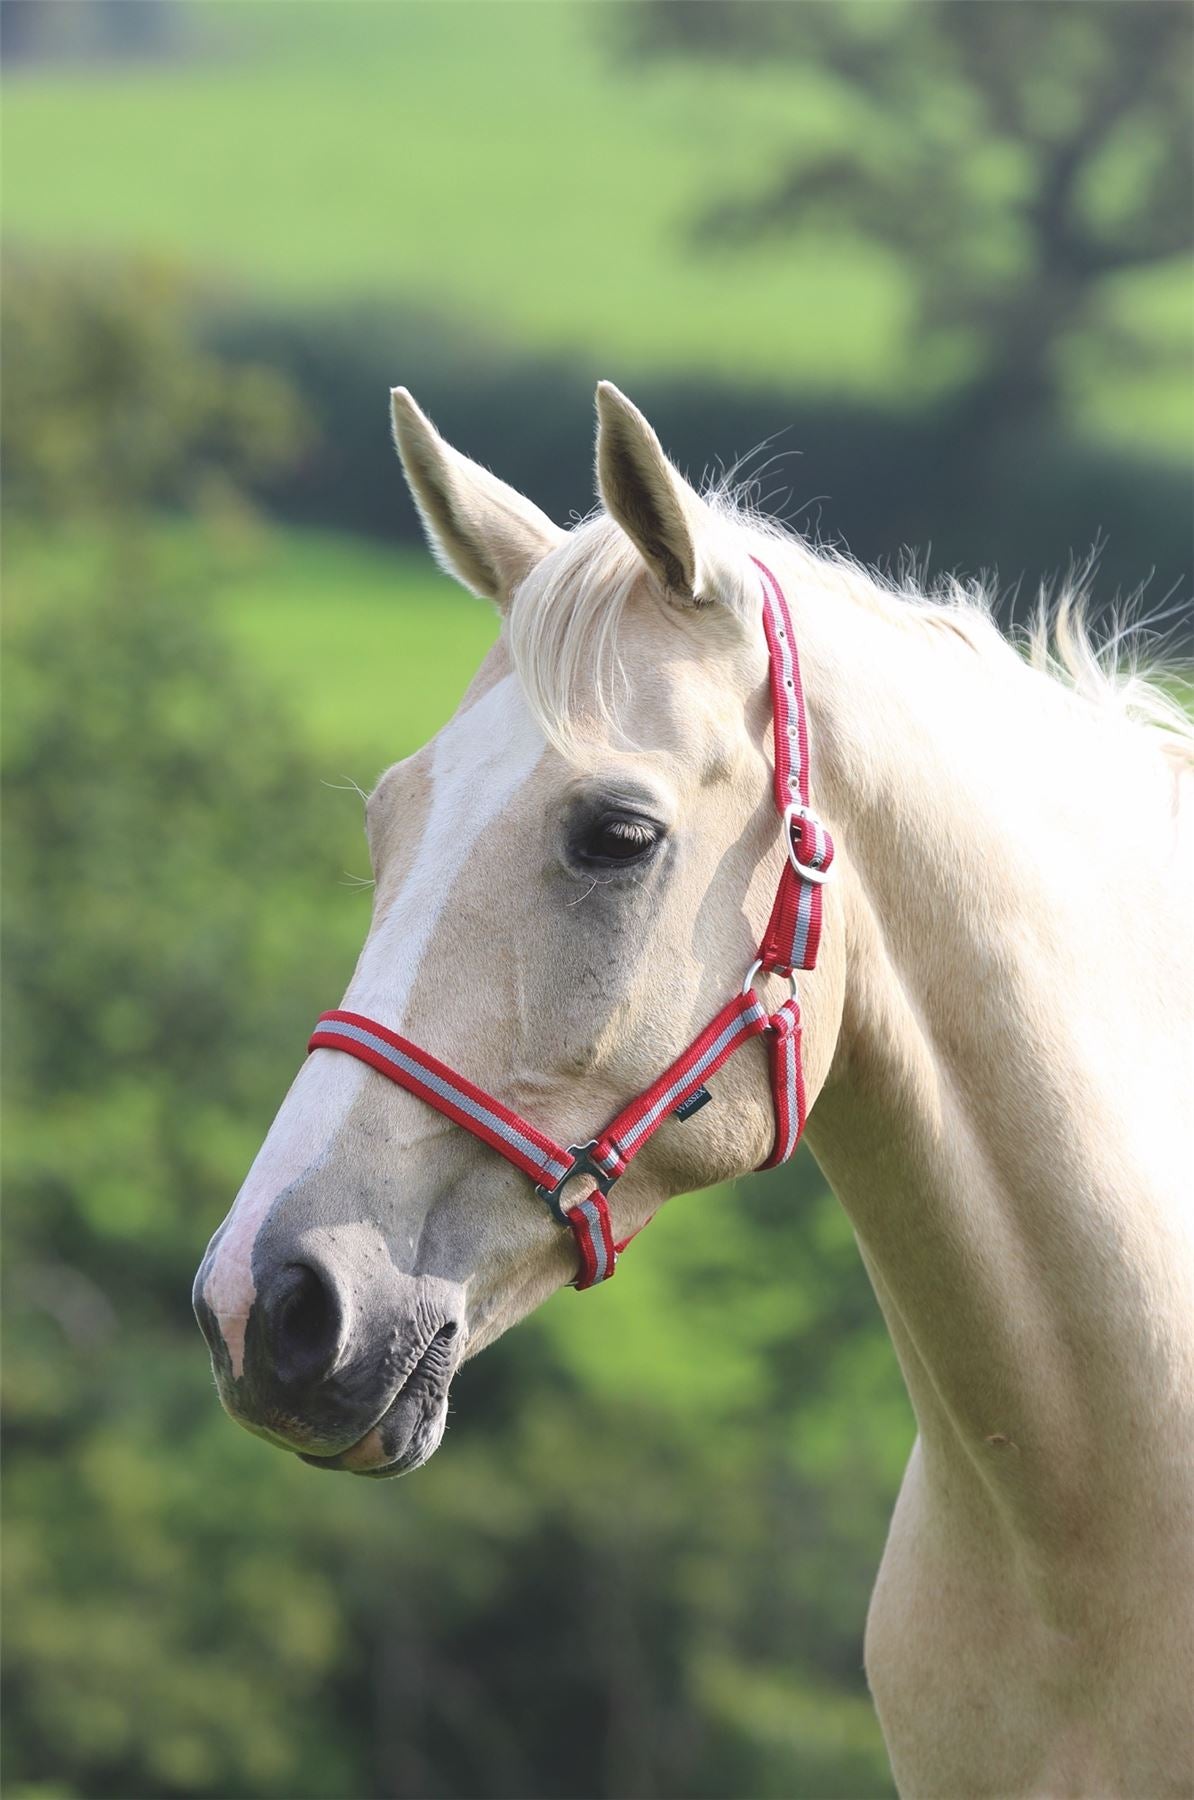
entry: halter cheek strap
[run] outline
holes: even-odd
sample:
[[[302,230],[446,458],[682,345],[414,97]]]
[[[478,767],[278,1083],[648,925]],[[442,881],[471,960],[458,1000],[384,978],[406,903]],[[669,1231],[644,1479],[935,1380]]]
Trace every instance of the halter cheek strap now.
[[[767,1035],[776,1137],[764,1168],[778,1166],[792,1155],[803,1131],[806,1109],[801,1057],[801,1017],[793,971],[813,968],[821,936],[822,886],[833,861],[833,840],[809,808],[807,727],[795,641],[785,597],[771,572],[754,558],[762,579],[775,741],[774,793],[788,852],[770,919],[742,992],[729,1002],[654,1083],[628,1103],[593,1141],[564,1148],[516,1112],[412,1042],[362,1014],[338,1009],[321,1015],[307,1048],[338,1050],[358,1058],[498,1152],[530,1180],[556,1222],[572,1230],[578,1258],[577,1290],[590,1287],[613,1276],[618,1256],[630,1239],[615,1241],[607,1201],[608,1192],[656,1131],[671,1118],[686,1119],[710,1098],[703,1086],[745,1042]],[[753,979],[760,971],[793,977],[793,996],[771,1015],[753,992]],[[573,1184],[586,1183],[578,1198]]]

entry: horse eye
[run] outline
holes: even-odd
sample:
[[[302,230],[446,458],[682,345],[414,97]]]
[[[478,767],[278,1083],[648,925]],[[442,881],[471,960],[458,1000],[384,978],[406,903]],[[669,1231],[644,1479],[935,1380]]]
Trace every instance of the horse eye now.
[[[659,829],[641,818],[622,815],[606,815],[589,822],[578,835],[575,848],[580,861],[594,865],[628,864],[642,859],[653,850],[659,839]]]

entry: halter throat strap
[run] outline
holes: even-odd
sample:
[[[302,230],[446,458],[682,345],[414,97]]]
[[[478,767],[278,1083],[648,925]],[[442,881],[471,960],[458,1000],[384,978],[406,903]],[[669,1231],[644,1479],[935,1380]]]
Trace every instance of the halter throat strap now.
[[[333,1049],[356,1057],[487,1144],[529,1179],[556,1222],[572,1231],[579,1262],[574,1287],[583,1290],[610,1278],[629,1239],[614,1240],[607,1193],[653,1136],[671,1117],[687,1118],[708,1098],[703,1087],[744,1043],[767,1036],[776,1137],[764,1168],[775,1167],[792,1156],[803,1130],[806,1110],[801,1057],[801,1015],[793,972],[814,967],[821,933],[823,883],[833,862],[833,840],[809,807],[807,725],[795,638],[785,597],[774,575],[755,558],[762,582],[764,627],[769,653],[774,739],[774,795],[788,852],[767,928],[744,987],[649,1087],[632,1099],[591,1142],[563,1147],[521,1115],[410,1040],[362,1014],[338,1009],[321,1015],[307,1049]],[[770,1015],[752,988],[759,971],[793,977],[793,996]]]

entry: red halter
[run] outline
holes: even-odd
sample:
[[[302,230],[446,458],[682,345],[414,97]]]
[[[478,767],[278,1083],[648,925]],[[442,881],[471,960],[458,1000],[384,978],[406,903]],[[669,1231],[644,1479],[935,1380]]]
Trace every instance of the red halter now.
[[[776,1129],[772,1151],[762,1168],[774,1167],[792,1156],[805,1125],[805,1098],[801,1061],[801,1015],[793,973],[815,966],[822,923],[821,886],[834,859],[831,836],[809,808],[807,727],[795,640],[785,597],[772,572],[754,558],[762,576],[774,728],[774,797],[781,816],[788,853],[766,931],[743,988],[650,1087],[636,1097],[590,1142],[563,1148],[510,1108],[405,1038],[361,1014],[337,1010],[321,1015],[308,1047],[334,1049],[355,1056],[489,1145],[529,1178],[557,1222],[573,1231],[580,1267],[573,1285],[581,1291],[611,1277],[627,1240],[614,1242],[606,1195],[634,1157],[669,1118],[687,1119],[711,1097],[703,1086],[741,1046],[756,1036],[767,1034]],[[793,996],[770,1016],[752,989],[759,971],[793,977]],[[561,1196],[569,1183],[582,1176],[590,1183],[582,1198],[565,1208]]]

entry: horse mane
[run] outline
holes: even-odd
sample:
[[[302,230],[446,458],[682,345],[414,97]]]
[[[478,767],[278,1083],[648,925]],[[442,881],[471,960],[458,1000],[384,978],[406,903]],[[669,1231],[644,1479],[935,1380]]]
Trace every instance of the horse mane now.
[[[704,500],[752,538],[779,541],[808,562],[810,575],[845,588],[850,599],[910,629],[949,631],[982,656],[1008,658],[1018,651],[1027,665],[1068,689],[1078,701],[1110,719],[1151,733],[1167,756],[1194,768],[1194,719],[1172,690],[1188,684],[1166,662],[1157,620],[1141,613],[1138,598],[1099,635],[1091,623],[1088,585],[1094,562],[1075,569],[1057,594],[1042,590],[1029,622],[1006,637],[995,622],[996,589],[984,579],[965,582],[950,574],[928,585],[911,559],[894,575],[866,568],[836,545],[812,542],[759,509],[755,484],[723,480],[707,487]],[[642,560],[626,534],[600,509],[578,524],[560,547],[522,583],[510,608],[508,638],[513,662],[530,707],[548,741],[570,759],[596,734],[619,739],[618,710],[630,687],[619,652],[620,626],[634,589],[644,576]]]
[[[1146,614],[1116,618],[1100,640],[1096,639],[1087,615],[1088,597],[1082,586],[1067,586],[1053,603],[1043,596],[1023,637],[1030,666],[1058,680],[1085,701],[1157,736],[1165,753],[1178,762],[1194,768],[1194,715],[1172,690],[1180,688],[1190,700],[1191,680],[1166,664],[1157,622]]]

